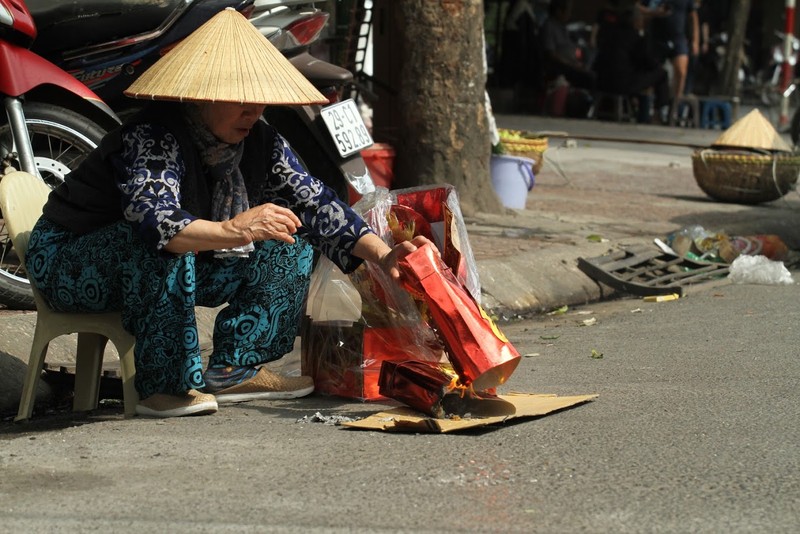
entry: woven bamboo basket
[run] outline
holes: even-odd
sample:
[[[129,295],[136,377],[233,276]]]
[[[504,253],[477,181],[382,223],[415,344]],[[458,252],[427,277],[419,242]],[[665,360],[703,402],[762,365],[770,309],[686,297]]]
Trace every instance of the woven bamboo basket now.
[[[800,174],[800,153],[756,153],[748,151],[730,150],[718,150],[710,148],[695,151],[692,155],[694,177],[698,185],[708,196],[721,201],[745,204],[755,204],[777,200],[794,188]]]
[[[548,147],[548,138],[544,136],[537,136],[531,133],[517,130],[499,129],[501,142],[507,154],[531,159],[534,161],[533,170],[534,175],[538,175],[542,167],[544,158],[544,153]],[[513,139],[508,138],[512,135],[520,136]]]

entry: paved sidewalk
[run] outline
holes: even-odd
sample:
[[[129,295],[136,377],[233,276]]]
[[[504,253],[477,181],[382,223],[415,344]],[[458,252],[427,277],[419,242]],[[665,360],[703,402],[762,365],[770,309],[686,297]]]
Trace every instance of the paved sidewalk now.
[[[565,305],[573,306],[595,301],[610,293],[576,268],[578,257],[595,257],[631,244],[652,243],[654,238],[665,238],[669,233],[694,224],[735,235],[777,234],[793,249],[800,249],[800,196],[794,191],[781,200],[755,207],[715,202],[705,196],[694,181],[690,156],[693,148],[663,144],[644,144],[642,140],[691,145],[709,145],[721,132],[586,121],[562,120],[528,116],[497,116],[498,126],[533,131],[562,131],[577,137],[572,141],[552,136],[543,167],[523,210],[509,210],[504,214],[473,214],[465,218],[480,276],[484,307],[502,319],[547,311]],[[0,413],[4,394],[16,401],[13,383],[18,381],[24,365],[10,365],[8,355],[27,361],[36,314],[0,315],[0,367],[9,368],[4,380],[12,386],[0,385]],[[75,341],[64,338],[52,342],[48,356],[48,361],[70,362]],[[208,348],[215,314],[214,310],[198,309],[202,345]],[[632,139],[635,143],[598,141],[600,137]]]

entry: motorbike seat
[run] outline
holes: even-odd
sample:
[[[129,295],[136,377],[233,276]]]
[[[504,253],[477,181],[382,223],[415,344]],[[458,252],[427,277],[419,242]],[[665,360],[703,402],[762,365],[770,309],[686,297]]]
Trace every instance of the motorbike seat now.
[[[167,20],[171,13],[186,3],[185,0],[141,1],[136,2],[113,0],[74,0],[67,2],[54,2],[50,0],[28,0],[26,4],[34,19],[38,34],[31,49],[45,57],[91,45],[104,43],[154,30]]]
[[[338,87],[346,85],[352,81],[354,75],[350,71],[341,67],[320,60],[314,57],[309,52],[303,52],[295,56],[289,58],[290,62],[316,87],[322,87],[333,86]]]

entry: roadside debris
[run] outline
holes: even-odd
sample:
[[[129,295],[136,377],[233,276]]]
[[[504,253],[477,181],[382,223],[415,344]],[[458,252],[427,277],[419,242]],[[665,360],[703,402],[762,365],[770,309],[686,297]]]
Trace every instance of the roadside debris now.
[[[599,395],[560,396],[548,394],[511,393],[507,395],[500,395],[494,400],[477,405],[469,418],[436,418],[427,416],[412,408],[403,406],[374,414],[364,419],[350,423],[343,423],[344,427],[356,429],[417,433],[443,433],[461,431],[472,428],[494,426],[501,424],[513,419],[539,417],[594,400]]]
[[[605,238],[600,235],[596,234],[589,234],[586,239],[590,242],[601,243],[605,243],[609,242],[609,239]]]
[[[307,415],[296,420],[297,423],[323,423],[326,425],[340,425],[344,423],[349,423],[359,420],[348,416],[336,415],[329,415],[331,416],[324,415],[317,411],[314,415],[310,416]]]
[[[542,335],[541,334],[540,339],[545,340],[555,340],[559,338],[561,336],[559,335]]]
[[[676,300],[680,298],[680,295],[674,293],[669,295],[647,296],[642,299],[646,302],[664,302]]]
[[[708,230],[700,225],[693,225],[684,228],[667,236],[665,243],[676,255],[697,261],[704,261],[726,263],[731,263],[741,255],[763,255],[772,260],[785,260],[789,252],[788,248],[778,235],[771,235],[732,236],[723,231]]]

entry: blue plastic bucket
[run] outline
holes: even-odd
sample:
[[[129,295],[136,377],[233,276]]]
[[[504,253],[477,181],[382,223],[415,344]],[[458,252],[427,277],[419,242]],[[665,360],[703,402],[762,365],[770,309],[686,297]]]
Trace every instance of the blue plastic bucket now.
[[[524,210],[528,193],[533,187],[535,178],[531,167],[535,162],[531,159],[517,156],[505,155],[492,155],[490,166],[492,184],[495,191],[505,207]]]

